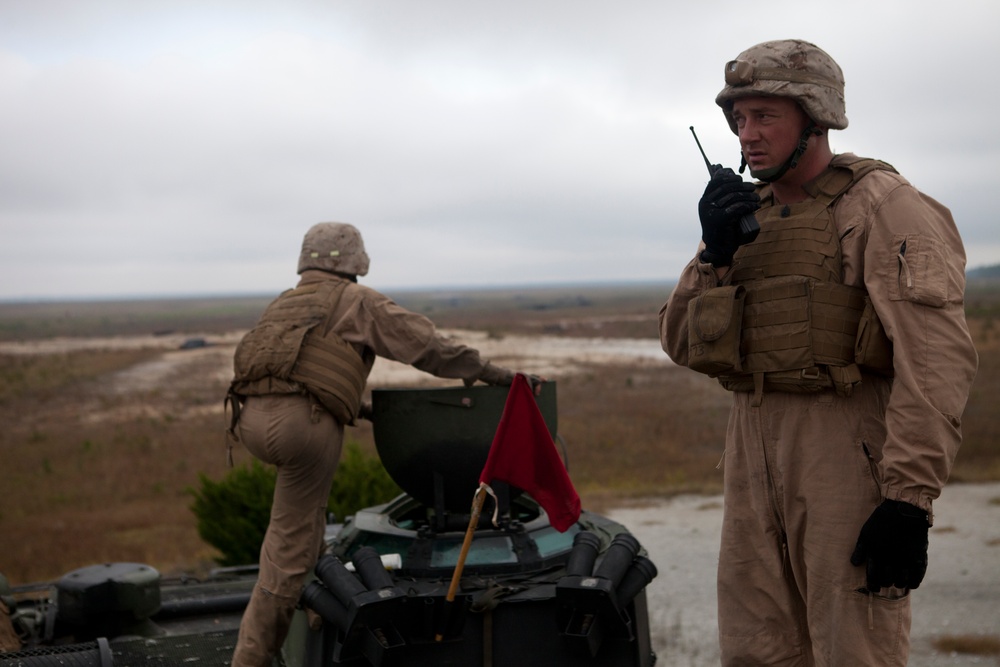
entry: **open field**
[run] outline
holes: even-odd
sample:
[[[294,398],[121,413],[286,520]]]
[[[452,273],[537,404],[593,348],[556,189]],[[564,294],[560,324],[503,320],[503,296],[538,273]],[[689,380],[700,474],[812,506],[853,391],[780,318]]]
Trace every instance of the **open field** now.
[[[252,325],[269,298],[245,297],[132,302],[0,304],[0,454],[4,479],[0,513],[0,570],[14,583],[51,578],[81,566],[104,561],[139,561],[167,572],[198,571],[211,565],[212,550],[197,537],[188,489],[196,485],[199,472],[217,480],[225,474],[222,401],[231,368],[232,349],[242,332]],[[559,399],[559,432],[565,442],[571,475],[588,509],[603,510],[638,497],[717,492],[722,486],[718,469],[730,397],[710,379],[674,366],[658,349],[656,313],[669,291],[669,284],[394,294],[400,303],[431,316],[442,328],[480,348],[499,363],[556,379]],[[970,289],[969,314],[981,356],[981,368],[964,420],[965,441],[953,475],[953,481],[1000,481],[1000,419],[996,414],[1000,388],[1000,288]],[[424,380],[395,365],[379,363],[369,386],[409,386]],[[349,435],[373,453],[370,427],[350,428]],[[181,344],[194,337],[207,345],[181,351]],[[248,454],[237,450],[237,463],[248,461]]]

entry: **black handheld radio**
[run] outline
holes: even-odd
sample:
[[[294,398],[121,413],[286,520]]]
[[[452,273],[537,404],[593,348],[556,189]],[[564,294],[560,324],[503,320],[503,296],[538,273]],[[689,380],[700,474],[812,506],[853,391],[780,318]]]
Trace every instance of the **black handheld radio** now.
[[[760,230],[759,224],[752,212],[741,216],[739,223],[739,242],[741,246],[755,240]],[[696,134],[693,125],[690,129],[707,167],[711,177],[723,166],[719,165],[712,165],[705,153]]]

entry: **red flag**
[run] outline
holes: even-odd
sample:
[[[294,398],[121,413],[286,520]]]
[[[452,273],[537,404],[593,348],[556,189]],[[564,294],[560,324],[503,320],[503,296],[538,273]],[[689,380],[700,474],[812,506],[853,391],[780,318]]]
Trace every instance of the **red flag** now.
[[[504,408],[486,463],[480,477],[480,483],[488,484],[496,478],[521,489],[537,501],[545,510],[553,527],[562,533],[577,522],[581,512],[581,502],[573,486],[533,395],[529,381],[523,374],[517,373],[508,394]]]

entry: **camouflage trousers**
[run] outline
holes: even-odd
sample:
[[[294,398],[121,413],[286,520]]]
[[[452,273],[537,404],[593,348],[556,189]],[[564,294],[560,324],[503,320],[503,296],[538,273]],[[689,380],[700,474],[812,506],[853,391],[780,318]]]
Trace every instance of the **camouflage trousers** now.
[[[242,620],[232,662],[233,667],[268,666],[287,636],[292,616],[307,577],[324,547],[325,511],[333,477],[339,461],[343,438],[343,426],[315,402],[299,395],[271,395],[248,398],[243,407],[237,429],[239,439],[251,454],[262,461],[276,466],[277,475],[270,520],[261,550],[259,577]]]
[[[885,437],[884,414],[888,393],[888,384],[876,378],[866,379],[851,398],[838,397],[832,392],[812,394],[765,393],[759,407],[752,406],[750,393],[736,392],[729,424],[725,457],[725,504],[718,574],[718,607],[722,665],[836,666],[841,665],[906,665],[909,650],[910,602],[908,591],[887,588],[871,596],[865,589],[865,567],[853,567],[849,561],[861,527],[881,499],[878,466]]]

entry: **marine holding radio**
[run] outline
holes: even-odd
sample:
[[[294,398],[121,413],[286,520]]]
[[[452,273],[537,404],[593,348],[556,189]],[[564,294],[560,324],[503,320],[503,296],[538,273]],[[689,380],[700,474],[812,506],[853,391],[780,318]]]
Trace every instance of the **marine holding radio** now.
[[[961,417],[978,364],[964,316],[965,250],[950,211],[912,186],[888,163],[830,150],[828,131],[847,128],[843,70],[826,52],[804,40],[778,40],[752,46],[724,66],[725,85],[715,99],[741,146],[741,172],[748,168],[756,183],[746,183],[730,169],[715,169],[698,206],[703,241],[659,314],[662,347],[675,362],[718,379],[734,395],[724,458],[725,508],[718,577],[720,645],[723,664],[860,664],[905,665],[909,648],[909,592],[924,579],[933,500],[941,494],[961,441]],[[753,213],[761,231],[750,242],[739,232],[741,219]]]

